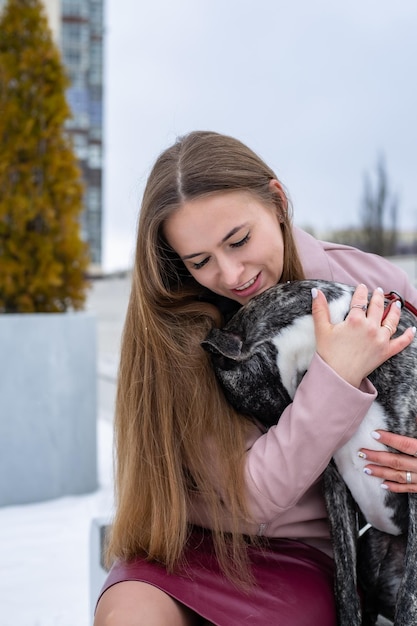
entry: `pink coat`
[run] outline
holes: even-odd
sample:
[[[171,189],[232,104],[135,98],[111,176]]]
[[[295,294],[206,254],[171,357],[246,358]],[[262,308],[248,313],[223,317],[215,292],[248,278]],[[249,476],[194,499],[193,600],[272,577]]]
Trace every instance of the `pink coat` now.
[[[342,379],[316,354],[295,395],[293,402],[283,413],[278,424],[264,433],[255,427],[248,443],[246,455],[246,473],[247,495],[253,523],[242,522],[242,531],[273,537],[294,538],[315,546],[331,555],[331,549],[326,512],[322,495],[321,475],[336,450],[351,438],[376,396],[376,390],[368,380],[363,381],[360,389],[353,387]],[[404,272],[379,256],[368,254],[347,246],[319,241],[294,226],[296,241],[306,277],[338,281],[353,285],[364,282],[370,290],[380,286],[385,292],[395,290],[417,307],[417,290],[413,288]],[[190,521],[210,528],[204,502],[195,500]],[[228,529],[226,514],[223,528]],[[364,445],[372,446],[372,437]]]

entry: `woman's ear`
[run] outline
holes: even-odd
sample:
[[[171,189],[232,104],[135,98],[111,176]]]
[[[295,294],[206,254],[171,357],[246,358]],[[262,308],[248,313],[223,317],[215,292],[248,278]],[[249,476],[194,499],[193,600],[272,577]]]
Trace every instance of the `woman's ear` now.
[[[277,194],[281,197],[286,197],[286,195],[280,182],[276,179],[271,179],[269,183],[269,188],[272,193],[276,193]]]
[[[271,179],[269,183],[269,189],[272,194],[276,199],[276,204],[278,211],[278,215],[280,223],[285,220],[288,204],[287,196],[280,182],[276,179]]]

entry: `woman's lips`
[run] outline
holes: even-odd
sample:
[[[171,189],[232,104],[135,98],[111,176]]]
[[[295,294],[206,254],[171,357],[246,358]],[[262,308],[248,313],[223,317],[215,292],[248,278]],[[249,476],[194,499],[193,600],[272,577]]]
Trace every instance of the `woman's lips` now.
[[[238,289],[233,289],[231,290],[237,297],[242,298],[246,298],[251,296],[257,292],[260,287],[261,279],[261,271],[257,276],[253,278],[248,281]]]

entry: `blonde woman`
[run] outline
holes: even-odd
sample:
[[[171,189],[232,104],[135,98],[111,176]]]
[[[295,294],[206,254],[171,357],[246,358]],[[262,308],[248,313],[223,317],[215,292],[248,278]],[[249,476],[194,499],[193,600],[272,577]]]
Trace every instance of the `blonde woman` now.
[[[114,563],[97,605],[95,626],[134,626],[214,624],[221,626],[311,625],[336,626],[332,584],[332,553],[320,477],[334,452],[353,435],[377,393],[366,375],[413,340],[413,328],[393,340],[382,325],[383,291],[395,290],[417,306],[417,294],[403,273],[383,259],[349,247],[321,242],[292,225],[288,199],[274,172],[246,146],[233,138],[211,132],[194,132],[182,138],[160,155],[149,177],[141,208],[131,292],[122,342],[115,424],[116,450],[116,510],[108,545],[108,558]],[[276,283],[305,277],[330,279],[358,285],[352,300],[353,309],[343,324],[330,324],[326,300],[320,291],[312,303],[318,348],[312,364],[277,426],[265,431],[233,411],[220,392],[207,356],[199,344],[211,327],[228,319],[239,306]],[[375,476],[381,476],[392,491],[417,491],[417,441],[382,432],[380,441],[394,446],[401,454],[375,453],[368,455]],[[393,305],[385,322],[396,328],[400,312]],[[398,463],[413,474],[413,484],[404,484]],[[367,315],[361,307],[367,300],[368,289],[374,291]]]

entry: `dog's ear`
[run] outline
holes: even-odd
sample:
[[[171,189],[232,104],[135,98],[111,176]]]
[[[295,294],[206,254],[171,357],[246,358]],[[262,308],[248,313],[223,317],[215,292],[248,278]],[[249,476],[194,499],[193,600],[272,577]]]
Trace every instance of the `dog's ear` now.
[[[238,360],[241,354],[242,340],[237,336],[217,328],[213,328],[209,333],[206,338],[201,344],[204,349],[208,352],[215,355],[220,355],[233,360]]]

